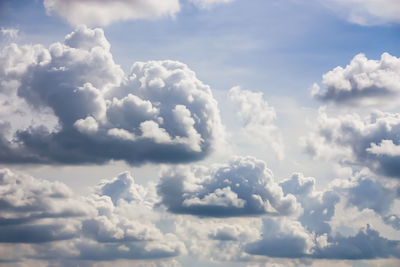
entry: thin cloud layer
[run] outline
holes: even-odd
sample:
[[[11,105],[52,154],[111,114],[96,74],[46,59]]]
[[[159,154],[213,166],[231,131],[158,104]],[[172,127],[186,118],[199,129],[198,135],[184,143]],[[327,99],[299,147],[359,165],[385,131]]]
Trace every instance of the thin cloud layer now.
[[[366,0],[362,1],[356,0],[329,0],[327,1],[323,0],[321,2],[331,8],[350,22],[362,25],[375,25],[393,23],[400,23],[400,6],[397,0]]]
[[[276,125],[276,113],[274,108],[269,105],[267,101],[265,101],[262,92],[253,92],[239,88],[241,87],[234,87],[229,90],[229,99],[238,107],[237,114],[243,126],[242,132],[248,142],[257,142],[257,144],[267,145],[271,147],[279,159],[283,159],[284,155],[284,147],[281,135],[280,134]]]
[[[192,168],[182,167],[170,168],[163,173],[158,188],[158,192],[162,199],[162,204],[166,206],[170,212],[181,214],[189,214],[201,216],[218,217],[250,216],[267,214],[274,215],[289,215],[297,211],[298,205],[293,195],[284,196],[281,188],[274,180],[272,172],[268,169],[263,161],[250,157],[238,157],[233,159],[227,164],[218,166],[206,167],[196,166]]]
[[[180,9],[179,0],[165,0],[161,1],[153,0],[110,0],[102,1],[96,0],[84,1],[74,0],[70,1],[56,0],[44,0],[44,5],[49,15],[56,15],[64,19],[69,23],[73,25],[81,25],[79,24],[102,26],[107,25],[113,22],[137,19],[151,19],[161,17],[174,16]]]
[[[44,121],[23,127],[15,125],[15,119],[4,116],[0,146],[0,161],[11,163],[29,162],[34,163],[65,163],[69,164],[102,163],[112,160],[124,160],[130,164],[140,164],[146,162],[185,162],[201,159],[212,151],[213,147],[224,138],[224,130],[220,121],[218,106],[209,87],[197,79],[194,73],[185,64],[173,61],[134,62],[130,74],[125,76],[119,65],[114,62],[110,50],[110,46],[101,29],[89,29],[83,26],[66,36],[64,43],[54,43],[48,49],[40,45],[30,46],[20,46],[13,44],[4,48],[0,56],[3,60],[0,69],[3,85],[0,90],[9,100],[16,98],[25,101],[25,114],[46,110],[58,124],[50,126]],[[28,115],[24,120],[31,121]]]
[[[396,178],[400,178],[400,156],[392,150],[387,149],[387,144],[398,145],[398,136],[400,132],[400,115],[396,113],[392,113],[376,112],[367,117],[363,118],[356,114],[349,114],[344,116],[332,117],[328,116],[325,111],[320,110],[315,129],[307,138],[303,139],[304,146],[307,152],[313,156],[330,158],[336,160],[345,165],[358,166],[363,166],[368,168],[377,173]],[[383,148],[382,144],[386,145]]]
[[[314,98],[326,102],[332,102],[339,105],[362,105],[366,106],[371,105],[387,104],[392,105],[397,103],[400,90],[400,59],[387,53],[383,53],[380,60],[368,60],[365,55],[361,54],[355,56],[350,63],[344,68],[339,66],[323,75],[322,81],[323,85],[322,89],[315,83],[312,94]]]
[[[50,260],[56,258],[60,261],[69,260],[81,260],[104,261],[122,259],[153,259],[177,256],[185,251],[184,245],[176,239],[173,234],[164,234],[155,225],[156,220],[152,212],[154,202],[150,192],[134,183],[129,173],[124,173],[108,181],[104,181],[98,187],[98,193],[85,197],[78,197],[64,184],[57,182],[51,182],[17,174],[7,169],[0,169],[0,203],[2,210],[0,221],[0,243],[17,244],[30,244],[30,249],[24,257],[34,257],[39,254],[41,259]],[[110,193],[110,185],[114,185],[114,190],[121,191],[122,187],[128,192],[135,192],[138,187],[142,192],[142,199],[121,198],[115,205],[112,198],[105,193]],[[43,244],[56,241],[65,243],[56,243],[47,251],[42,251]],[[23,260],[16,258],[12,259],[13,255],[9,255],[10,260]],[[122,182],[131,180],[131,184],[127,185]]]
[[[87,1],[73,0],[66,1],[62,0],[44,0],[44,6],[48,15],[55,15],[65,20],[70,24],[75,26],[83,24],[90,26],[105,26],[115,22],[142,19],[154,19],[166,17],[174,17],[180,12],[182,3],[178,0],[165,0],[161,1],[153,0],[92,0]],[[200,8],[207,9],[217,4],[225,3],[229,3],[235,0],[190,0],[191,3]]]

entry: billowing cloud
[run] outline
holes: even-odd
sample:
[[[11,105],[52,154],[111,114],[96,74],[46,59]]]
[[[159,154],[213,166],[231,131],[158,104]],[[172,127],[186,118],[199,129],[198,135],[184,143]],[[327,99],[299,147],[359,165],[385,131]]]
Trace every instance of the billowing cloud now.
[[[89,25],[95,25],[100,26],[107,25],[113,22],[136,19],[149,19],[168,16],[174,16],[180,9],[179,0],[165,0],[161,1],[153,0],[108,0],[104,1],[94,0],[84,1],[74,0],[70,1],[56,0],[44,0],[44,5],[48,13],[56,15],[64,19],[71,24],[76,25],[82,24]]]
[[[377,173],[396,178],[400,178],[400,157],[396,152],[396,148],[399,144],[400,122],[400,114],[392,113],[376,112],[367,117],[363,118],[356,114],[350,114],[342,116],[333,117],[329,117],[324,110],[320,110],[315,131],[303,140],[306,151],[315,156],[321,157],[334,158],[342,163],[356,167],[361,166],[367,167]]]
[[[185,167],[170,168],[165,170],[158,185],[158,190],[159,194],[162,198],[162,203],[167,207],[170,212],[182,214],[189,214],[201,216],[220,217],[245,216],[268,214],[275,215],[287,215],[291,214],[297,210],[298,206],[293,195],[284,196],[281,188],[274,180],[272,172],[268,169],[263,161],[250,157],[238,157],[233,159],[227,164],[216,166],[208,167],[194,166],[193,168]]]
[[[48,260],[56,258],[61,261],[68,259],[100,261],[122,259],[153,259],[177,256],[185,251],[184,245],[172,234],[164,234],[156,225],[157,220],[153,214],[152,208],[155,201],[150,191],[134,183],[132,176],[128,173],[123,173],[112,179],[103,181],[96,189],[96,193],[86,197],[78,197],[65,185],[59,182],[51,182],[24,175],[17,174],[7,169],[0,169],[0,206],[2,210],[0,221],[0,243],[15,244],[27,244],[32,245],[23,257],[37,257]],[[53,243],[52,247],[47,250],[42,250],[44,243]]]
[[[397,104],[397,100],[400,92],[400,59],[387,53],[383,53],[380,60],[368,60],[365,55],[361,54],[355,56],[345,68],[339,66],[323,75],[322,83],[323,87],[322,89],[315,83],[312,94],[317,99],[322,101],[333,102],[340,105],[362,105]]]
[[[362,229],[355,235],[346,237],[339,235],[333,237],[325,235],[317,237],[306,231],[298,222],[292,221],[282,221],[274,219],[264,219],[263,236],[261,240],[248,244],[246,250],[249,254],[262,255],[272,257],[295,258],[340,259],[352,260],[384,258],[400,258],[400,241],[395,241],[384,238],[375,230],[368,225]]]
[[[229,98],[237,107],[237,115],[241,121],[243,127],[242,132],[248,141],[249,142],[255,142],[259,145],[269,145],[280,160],[284,157],[284,148],[282,138],[275,124],[276,120],[276,113],[274,108],[272,107],[265,101],[261,92],[252,92],[247,90],[243,90],[239,87],[232,87],[229,92]]]
[[[373,25],[391,23],[400,23],[400,6],[397,0],[366,0],[362,1],[356,0],[329,0],[327,1],[323,0],[321,2],[331,8],[349,21],[356,24],[365,25]]]
[[[276,219],[263,219],[263,231],[262,240],[251,243],[247,245],[246,252],[251,254],[264,255],[272,257],[299,258],[311,253],[314,246],[314,241],[312,235],[305,230],[299,222]]]
[[[89,29],[83,26],[66,36],[64,43],[54,43],[48,49],[40,45],[30,46],[20,46],[13,44],[4,48],[1,53],[0,76],[2,80],[0,91],[10,100],[15,98],[25,102],[25,118],[3,116],[2,134],[0,140],[0,161],[11,163],[25,162],[38,163],[66,163],[71,164],[94,163],[102,163],[112,160],[124,160],[131,164],[140,164],[144,162],[184,162],[200,159],[209,153],[218,142],[224,138],[224,130],[221,124],[218,107],[209,87],[197,79],[195,73],[182,63],[168,60],[164,61],[137,62],[133,64],[130,75],[125,76],[119,65],[114,62],[110,50],[110,46],[101,29]],[[29,115],[41,111],[46,112],[57,122],[49,127],[48,120],[22,126],[17,124],[18,121],[31,121]]]

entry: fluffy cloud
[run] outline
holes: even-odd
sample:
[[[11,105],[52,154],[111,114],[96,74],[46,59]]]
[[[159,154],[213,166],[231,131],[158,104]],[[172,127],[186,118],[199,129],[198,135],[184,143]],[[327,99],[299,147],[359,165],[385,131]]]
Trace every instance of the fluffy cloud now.
[[[181,162],[197,160],[207,155],[224,136],[216,101],[213,97],[210,88],[197,79],[194,72],[180,62],[164,61],[137,62],[133,64],[130,75],[125,76],[119,65],[114,62],[110,50],[110,46],[101,29],[89,29],[83,26],[66,36],[64,43],[53,43],[48,49],[41,46],[20,46],[13,44],[4,48],[1,54],[0,76],[2,80],[0,91],[10,99],[13,97],[25,101],[26,121],[30,121],[28,116],[34,112],[47,111],[58,124],[49,128],[46,121],[18,128],[15,124],[15,114],[11,121],[4,117],[1,145],[0,161],[7,162],[59,163],[80,164],[89,162],[94,163],[102,163],[111,160],[124,160],[131,164],[138,164],[149,161],[158,162]],[[7,138],[6,134],[14,129],[14,134]]]
[[[107,25],[113,22],[135,19],[143,19],[170,16],[174,16],[180,9],[179,0],[165,0],[161,2],[156,0],[120,0],[116,1],[110,0],[102,1],[96,0],[84,1],[74,0],[70,1],[56,0],[44,0],[44,6],[49,14],[54,14],[66,20],[71,24],[76,25],[82,24],[91,25]]]
[[[302,227],[298,222],[269,219],[264,220],[263,233],[263,237],[261,240],[247,244],[246,251],[251,254],[273,257],[296,258],[338,259],[352,259],[350,260],[363,259],[390,258],[392,257],[400,258],[400,241],[394,241],[386,239],[368,225],[359,231],[356,235],[346,237],[339,235],[333,237],[325,235],[316,238]]]
[[[323,75],[322,81],[323,85],[322,89],[315,83],[312,94],[317,99],[323,101],[330,101],[340,105],[376,105],[384,103],[386,105],[392,101],[396,104],[396,100],[400,91],[400,59],[387,53],[383,53],[380,60],[368,60],[365,55],[361,54],[354,57],[350,63],[344,68],[339,66]]]
[[[103,181],[96,189],[96,193],[86,197],[76,197],[64,183],[52,182],[14,173],[3,168],[0,172],[0,206],[2,210],[0,221],[0,243],[17,244],[32,244],[29,250],[22,257],[38,257],[44,259],[54,259],[63,260],[67,259],[101,261],[105,260],[126,259],[152,259],[177,256],[185,251],[184,245],[172,234],[164,234],[156,227],[152,209],[155,201],[150,191],[134,183],[132,176],[128,173],[123,173],[112,179]],[[53,245],[47,249],[43,249],[42,243],[49,243]]]
[[[221,217],[244,216],[268,214],[275,215],[287,215],[296,211],[298,206],[293,195],[284,196],[281,188],[274,180],[272,172],[268,169],[263,161],[250,157],[236,157],[227,164],[218,166],[206,167],[196,166],[192,168],[184,167],[169,168],[165,170],[158,185],[158,190],[159,194],[162,198],[162,202],[171,212],[183,214],[190,214],[202,216]]]
[[[330,0],[326,1],[324,0],[323,3],[337,12],[351,22],[362,25],[372,25],[390,23],[400,23],[400,6],[397,0],[366,0],[362,1],[356,0]]]
[[[279,159],[284,158],[284,151],[283,142],[275,124],[276,116],[275,109],[272,107],[265,101],[261,92],[252,92],[247,90],[243,90],[239,87],[232,87],[229,92],[229,99],[238,107],[237,111],[237,115],[240,119],[243,126],[242,131],[246,138],[250,142],[257,142],[257,145],[262,144],[267,144],[273,149]]]
[[[315,156],[334,158],[344,164],[349,164],[353,166],[364,166],[369,168],[376,173],[396,178],[400,178],[400,156],[396,153],[396,147],[399,141],[398,136],[400,132],[400,114],[392,113],[376,112],[367,117],[363,118],[356,114],[351,114],[335,117],[329,117],[324,110],[320,110],[315,131],[308,137],[303,140],[306,151]]]
[[[262,240],[251,243],[247,245],[246,252],[251,254],[264,255],[271,257],[277,257],[294,258],[303,257],[307,254],[310,254],[314,245],[314,241],[311,235],[303,228],[299,222],[276,219],[265,219],[263,222],[263,231]]]

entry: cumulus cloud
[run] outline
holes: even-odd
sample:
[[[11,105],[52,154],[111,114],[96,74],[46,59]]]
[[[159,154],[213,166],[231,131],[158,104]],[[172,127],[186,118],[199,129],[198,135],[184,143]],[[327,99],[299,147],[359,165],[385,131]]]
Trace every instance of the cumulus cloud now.
[[[182,214],[189,214],[201,216],[220,217],[245,216],[266,214],[277,215],[287,215],[291,214],[297,210],[298,205],[293,195],[284,196],[281,188],[274,180],[272,172],[268,169],[263,161],[250,157],[238,157],[233,159],[227,164],[216,166],[207,167],[195,166],[191,168],[187,167],[178,167],[165,170],[158,185],[158,192],[162,199],[162,203],[167,207],[170,212]]]
[[[341,105],[363,105],[396,104],[396,100],[400,91],[400,59],[387,53],[383,53],[380,60],[370,60],[363,54],[356,55],[345,68],[339,66],[323,75],[322,82],[323,86],[322,90],[319,85],[314,84],[312,93],[315,98],[322,101],[331,102]]]
[[[272,107],[265,101],[261,92],[252,92],[247,90],[243,90],[239,87],[232,87],[229,92],[229,99],[238,107],[237,111],[237,115],[241,121],[243,127],[242,131],[246,138],[251,142],[257,142],[257,144],[264,144],[269,145],[280,160],[284,157],[284,148],[282,138],[275,124],[276,118],[276,113],[274,108]]]
[[[37,257],[50,260],[55,258],[60,261],[68,259],[97,261],[123,259],[152,259],[168,257],[173,257],[185,252],[185,246],[172,234],[165,234],[155,225],[156,220],[152,214],[154,199],[150,191],[134,183],[132,176],[128,173],[123,173],[113,179],[105,180],[96,188],[96,192],[86,197],[78,197],[65,185],[59,182],[53,182],[42,180],[29,176],[17,174],[7,169],[1,169],[0,174],[0,206],[2,210],[0,221],[0,243],[15,244],[30,244],[31,246],[18,260],[28,257]],[[53,244],[48,249],[44,249],[42,243]]]
[[[20,46],[13,44],[4,48],[1,53],[0,76],[2,80],[1,92],[10,99],[15,98],[25,102],[25,113],[47,111],[57,123],[51,127],[44,121],[31,125],[10,127],[14,132],[10,137],[6,137],[5,129],[0,142],[3,151],[0,155],[0,161],[11,163],[25,162],[40,163],[66,163],[71,164],[94,163],[103,163],[112,160],[124,160],[131,164],[140,164],[144,162],[184,162],[200,159],[208,154],[224,137],[224,131],[220,119],[218,107],[209,87],[197,79],[195,73],[182,63],[168,60],[164,61],[137,62],[133,64],[130,75],[125,75],[119,66],[113,60],[110,50],[110,45],[101,29],[91,29],[81,26],[77,30],[66,36],[64,43],[54,43],[48,48],[39,45],[31,46]],[[4,117],[4,123],[15,124],[15,114],[11,121]]]
[[[394,113],[386,113],[377,111],[369,116],[363,118],[356,114],[348,114],[343,116],[329,117],[324,110],[320,110],[315,129],[309,136],[303,139],[303,143],[307,152],[314,156],[332,158],[344,164],[356,167],[361,166],[367,167],[377,173],[396,178],[400,178],[400,157],[396,152],[396,148],[399,144],[398,136],[400,132],[400,114]]]
[[[339,235],[333,237],[325,235],[316,238],[310,233],[305,230],[298,222],[292,221],[281,222],[275,219],[265,219],[263,229],[263,237],[261,240],[247,244],[246,251],[251,254],[273,257],[296,258],[338,259],[354,260],[365,259],[388,258],[400,258],[400,241],[395,241],[384,238],[375,230],[368,225],[362,229],[355,235],[346,237]]]
[[[48,14],[56,15],[64,19],[71,24],[76,25],[82,24],[89,25],[95,25],[102,26],[107,25],[113,22],[136,19],[150,19],[160,17],[174,16],[180,9],[179,0],[166,0],[162,1],[152,0],[120,0],[116,1],[110,0],[102,1],[96,0],[84,1],[74,0],[70,1],[56,0],[44,0],[44,5]]]
[[[299,258],[311,253],[314,243],[313,237],[305,230],[299,222],[277,219],[263,219],[263,231],[262,240],[248,244],[245,251],[250,254],[263,255],[271,257]]]
[[[362,25],[373,25],[391,23],[400,23],[400,6],[397,0],[367,0],[363,1],[355,0],[331,0],[325,1],[320,1],[340,14],[350,22]]]

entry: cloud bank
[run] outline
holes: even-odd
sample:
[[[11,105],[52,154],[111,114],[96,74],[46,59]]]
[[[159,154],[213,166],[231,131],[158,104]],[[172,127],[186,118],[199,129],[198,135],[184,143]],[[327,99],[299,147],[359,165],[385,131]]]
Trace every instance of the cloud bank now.
[[[97,193],[84,197],[78,197],[65,185],[59,182],[51,182],[24,175],[17,174],[7,169],[0,169],[0,206],[2,210],[0,221],[0,243],[15,244],[32,244],[23,257],[28,258],[38,257],[44,260],[50,260],[55,258],[61,262],[71,260],[80,260],[103,261],[122,259],[152,259],[173,257],[185,252],[184,245],[175,238],[173,234],[164,234],[155,224],[157,219],[153,216],[152,210],[154,202],[151,192],[136,184],[129,173],[123,173],[112,179],[102,182],[97,188]],[[18,255],[9,254],[8,260],[22,260],[14,257]],[[46,250],[41,250],[50,243],[54,244]]]

